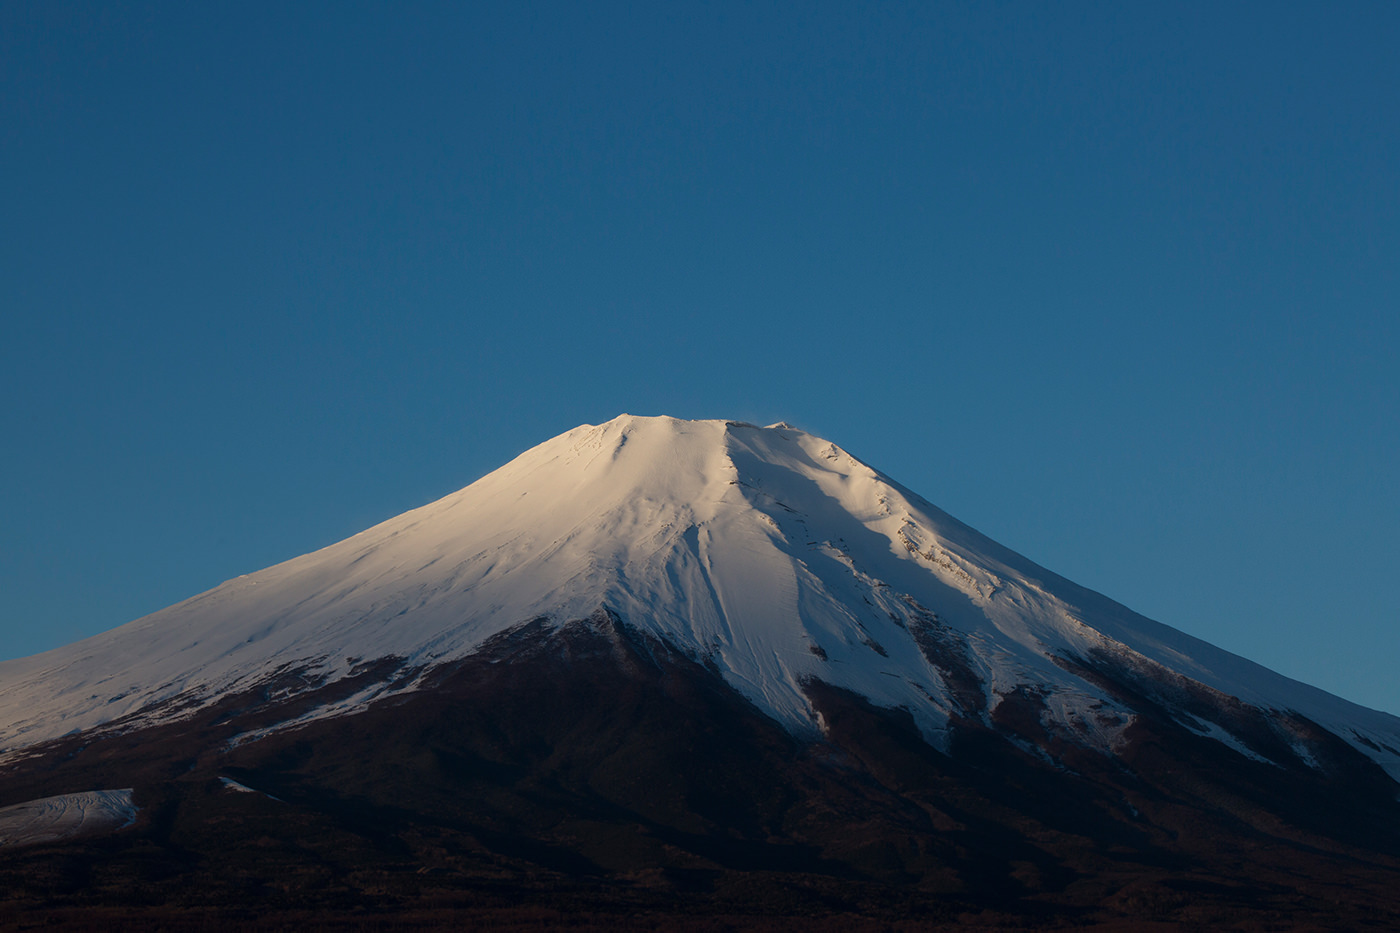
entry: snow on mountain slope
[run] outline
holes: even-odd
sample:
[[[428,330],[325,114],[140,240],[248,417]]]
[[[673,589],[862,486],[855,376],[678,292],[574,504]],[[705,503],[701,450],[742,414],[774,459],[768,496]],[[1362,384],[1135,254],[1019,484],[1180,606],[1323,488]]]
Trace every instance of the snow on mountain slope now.
[[[393,656],[409,672],[463,657],[492,635],[541,616],[564,624],[604,609],[715,666],[734,688],[796,733],[821,728],[802,687],[813,677],[866,696],[878,705],[907,707],[929,740],[940,742],[951,721],[986,720],[1002,696],[1023,685],[1034,685],[1055,728],[1077,741],[1110,751],[1121,740],[1133,714],[1075,665],[1089,657],[1223,694],[1260,708],[1296,711],[1339,735],[1400,779],[1400,720],[1316,690],[1136,614],[997,545],[826,441],[791,427],[623,416],[600,426],[582,426],[535,447],[467,488],[319,551],[243,577],[110,632],[38,656],[0,663],[0,750],[9,751],[130,716],[169,716],[173,699],[189,708],[291,671],[311,684],[342,678],[366,662]],[[1193,729],[1260,758],[1227,724],[1183,715]],[[382,685],[361,692],[331,710],[348,709],[372,696]]]
[[[125,828],[135,822],[138,810],[133,801],[133,789],[126,788],[58,795],[0,808],[0,848],[48,843]]]

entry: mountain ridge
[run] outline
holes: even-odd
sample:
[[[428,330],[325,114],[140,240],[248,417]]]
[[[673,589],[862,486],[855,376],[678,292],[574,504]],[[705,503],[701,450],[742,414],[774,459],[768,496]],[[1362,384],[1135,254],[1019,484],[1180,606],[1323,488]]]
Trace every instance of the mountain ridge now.
[[[132,727],[190,714],[224,695],[279,678],[288,694],[344,680],[365,666],[397,659],[393,673],[291,722],[346,713],[378,698],[414,689],[426,670],[467,656],[493,635],[541,617],[563,623],[610,611],[719,671],[732,688],[795,734],[819,735],[824,726],[803,685],[813,679],[854,691],[879,706],[908,709],[927,740],[946,748],[950,726],[973,718],[987,724],[1004,697],[1029,686],[1043,692],[1045,723],[1071,741],[1111,754],[1124,740],[1135,710],[1085,671],[1104,658],[1173,697],[1213,691],[1257,709],[1293,712],[1324,727],[1400,780],[1400,720],[1304,685],[1142,616],[1044,569],[987,538],[830,442],[789,426],[622,416],[600,425],[583,425],[534,447],[463,489],[320,550],[239,578],[118,629],[32,658],[0,662],[0,756],[13,756],[77,730]],[[1197,697],[1197,713],[1181,710],[1182,722],[1247,757],[1273,760],[1232,731],[1230,715],[1206,711]],[[1307,739],[1297,738],[1297,759],[1308,762]]]

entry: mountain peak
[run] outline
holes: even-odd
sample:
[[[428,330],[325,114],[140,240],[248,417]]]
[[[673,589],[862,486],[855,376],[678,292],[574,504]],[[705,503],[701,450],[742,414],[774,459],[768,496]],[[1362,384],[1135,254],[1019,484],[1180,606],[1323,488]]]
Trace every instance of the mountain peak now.
[[[795,734],[818,735],[824,726],[807,692],[814,681],[846,689],[881,707],[906,709],[926,739],[939,746],[957,722],[990,723],[1006,696],[1030,688],[1041,700],[1045,725],[1070,742],[1110,752],[1121,743],[1136,713],[1093,669],[1109,663],[1173,695],[1219,694],[1258,708],[1294,711],[1327,726],[1392,773],[1400,776],[1400,721],[1302,685],[1139,615],[1045,570],[987,539],[833,444],[789,425],[623,415],[600,425],[581,425],[525,452],[468,487],[315,552],[240,578],[128,625],[47,654],[0,664],[0,747],[17,751],[73,730],[160,720],[292,672],[306,684],[338,683],[376,661],[394,673],[306,716],[334,716],[396,691],[413,689],[426,670],[465,657],[502,632],[543,619],[557,626],[605,612],[720,673],[733,689]],[[1231,724],[1197,711],[1195,726],[1245,755],[1270,758]]]

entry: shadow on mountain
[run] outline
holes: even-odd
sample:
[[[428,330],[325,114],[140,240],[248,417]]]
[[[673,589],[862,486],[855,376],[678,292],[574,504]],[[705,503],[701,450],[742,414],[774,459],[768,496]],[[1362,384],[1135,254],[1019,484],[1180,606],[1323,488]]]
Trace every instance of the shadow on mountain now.
[[[1068,659],[1140,714],[1117,759],[1060,740],[1042,725],[1041,697],[1025,689],[1004,697],[987,720],[957,722],[949,755],[925,743],[911,717],[818,681],[806,687],[826,729],[820,742],[801,741],[761,714],[709,669],[604,614],[557,629],[540,620],[504,633],[464,660],[423,674],[417,687],[347,716],[247,738],[247,734],[303,712],[250,692],[176,724],[59,743],[0,772],[0,805],[71,790],[134,785],[141,812],[136,827],[102,838],[0,851],[1,925],[8,929],[428,929],[491,925],[503,929],[1017,929],[1069,924],[1089,928],[1394,929],[1400,921],[1400,827],[1392,783],[1339,740],[1323,762],[1252,760],[1174,720],[1151,674],[1125,672],[1101,659]],[[1246,710],[1220,710],[1208,696],[1194,712],[1228,721],[1242,739],[1283,759],[1287,738]]]

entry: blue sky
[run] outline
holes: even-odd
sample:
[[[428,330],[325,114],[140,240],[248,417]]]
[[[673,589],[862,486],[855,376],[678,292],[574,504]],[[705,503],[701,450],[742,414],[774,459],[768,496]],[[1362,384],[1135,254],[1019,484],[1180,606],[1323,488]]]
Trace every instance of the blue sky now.
[[[575,425],[629,413],[791,422],[828,437],[1002,543],[1145,614],[1358,702],[1400,713],[1396,527],[1400,501],[1400,7],[1393,4],[595,4],[13,4],[0,5],[0,438],[0,658],[32,653],[114,626],[242,574],[316,548],[460,487],[528,447]]]

